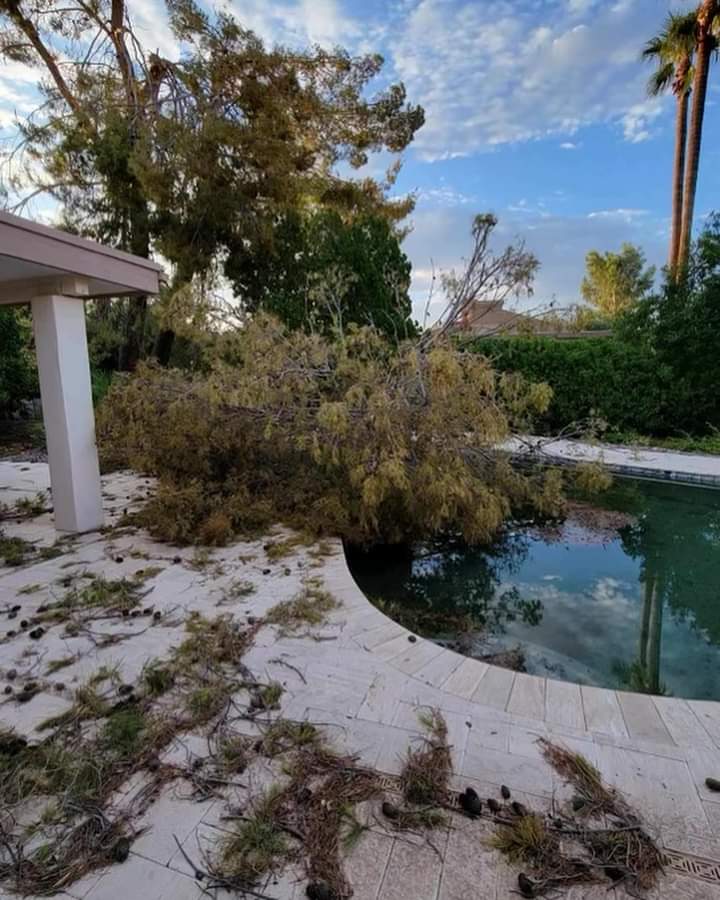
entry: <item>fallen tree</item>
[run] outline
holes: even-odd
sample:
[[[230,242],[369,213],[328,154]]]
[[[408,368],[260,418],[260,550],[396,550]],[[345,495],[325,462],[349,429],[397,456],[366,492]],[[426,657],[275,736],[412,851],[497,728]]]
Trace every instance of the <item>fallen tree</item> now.
[[[193,375],[146,366],[117,383],[100,412],[99,433],[107,460],[158,476],[161,486],[143,513],[143,523],[159,537],[182,542],[223,543],[238,531],[257,530],[279,521],[319,534],[338,534],[354,542],[402,542],[448,529],[458,530],[470,543],[490,539],[512,512],[522,510],[557,516],[562,510],[563,473],[548,467],[518,471],[498,447],[533,414],[546,408],[551,395],[547,386],[528,383],[514,374],[496,374],[485,357],[461,352],[443,337],[426,345],[414,340],[395,348],[372,328],[350,329],[335,339],[288,330],[275,320],[259,316],[240,329],[222,336],[221,346],[207,372]]]

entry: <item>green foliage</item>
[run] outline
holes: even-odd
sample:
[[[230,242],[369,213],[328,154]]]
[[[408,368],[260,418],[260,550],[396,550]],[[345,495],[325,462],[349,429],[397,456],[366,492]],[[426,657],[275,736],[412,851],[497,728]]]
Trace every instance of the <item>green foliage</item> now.
[[[6,536],[0,529],[0,561],[4,566],[14,567],[23,565],[33,553],[34,549],[30,543],[20,537],[12,536]]]
[[[137,583],[125,579],[107,580],[102,576],[93,577],[85,587],[72,587],[63,598],[60,605],[68,610],[80,608],[99,608],[129,611],[139,604],[142,595]]]
[[[45,98],[41,116],[29,118],[22,126],[23,147],[34,162],[24,172],[33,173],[63,206],[67,226],[144,257],[154,249],[172,264],[174,289],[224,268],[242,297],[260,300],[251,290],[272,251],[277,227],[288,214],[312,208],[337,210],[346,221],[380,217],[395,223],[411,211],[414,198],[393,199],[388,196],[399,166],[392,165],[383,180],[342,175],[340,169],[359,170],[374,152],[401,153],[424,122],[424,110],[407,102],[403,84],[388,84],[371,93],[370,84],[381,72],[383,61],[379,54],[353,55],[344,50],[270,48],[226,11],[211,14],[192,0],[166,0],[167,22],[177,41],[178,52],[168,59],[143,46],[139,33],[134,32],[124,2],[70,6],[57,16],[34,4],[21,0],[0,6],[3,34],[0,55],[40,67]],[[153,328],[145,297],[107,304],[106,320],[91,336],[124,369],[131,369],[148,347]],[[390,331],[403,324],[408,285],[398,287],[398,300],[388,312],[386,295],[374,289],[384,276],[372,267],[383,257],[382,241],[372,240],[381,253],[355,259],[356,293],[347,321],[373,319]],[[276,293],[272,306],[284,311],[293,293],[287,285]],[[340,269],[346,269],[351,248],[337,248]],[[53,61],[60,46],[69,64],[60,68]],[[331,236],[322,245],[334,253]],[[370,272],[372,284],[361,284]]]
[[[260,878],[281,867],[285,862],[289,854],[289,847],[286,837],[275,821],[275,806],[277,802],[277,791],[271,791],[257,802],[254,809],[221,844],[222,870],[228,876],[246,885],[252,884]]]
[[[293,328],[309,328],[326,332],[352,324],[373,325],[394,340],[410,336],[415,329],[411,321],[410,280],[410,262],[401,249],[398,235],[386,218],[378,215],[344,218],[335,210],[317,210],[309,214],[291,213],[283,217],[269,236],[268,251],[257,258],[240,253],[227,261],[226,270],[250,310],[263,309],[274,314]]]
[[[547,409],[530,426],[537,431],[548,433],[556,432],[574,423],[582,423],[594,417],[604,420],[610,428],[634,430],[649,434],[661,434],[672,430],[677,423],[671,402],[673,380],[670,366],[640,345],[628,343],[616,337],[582,338],[561,340],[541,337],[506,337],[500,338],[479,338],[463,346],[476,352],[486,354],[496,368],[502,371],[515,372],[534,382],[546,382],[552,389],[552,399]]]
[[[99,414],[99,434],[108,456],[160,477],[163,487],[146,508],[144,519],[155,533],[169,539],[195,540],[213,515],[221,514],[235,531],[283,522],[312,533],[338,534],[359,541],[400,541],[450,528],[461,530],[470,542],[486,540],[500,527],[514,506],[534,505],[552,512],[558,509],[562,484],[556,473],[515,471],[506,455],[496,450],[514,424],[547,407],[550,392],[515,375],[497,376],[482,356],[458,351],[451,343],[404,343],[397,350],[373,329],[349,329],[344,340],[333,342],[317,334],[287,331],[275,320],[258,317],[237,333],[225,333],[225,361],[216,363],[206,376],[145,367],[113,388]]]
[[[589,252],[586,257],[587,274],[582,283],[581,290],[584,299],[606,316],[613,319],[630,309],[644,297],[652,288],[655,272],[655,267],[645,268],[645,256],[641,249],[629,243],[624,243],[619,253],[608,252],[603,255],[594,250]]]
[[[542,857],[550,850],[556,851],[557,839],[549,834],[542,818],[535,814],[529,814],[521,817],[511,824],[506,826],[501,826],[498,830],[490,839],[490,845],[499,851],[514,863],[531,863]]]
[[[145,717],[140,709],[130,706],[113,712],[108,718],[103,728],[101,740],[112,753],[122,758],[129,757],[132,753],[137,751],[141,741],[141,737],[146,727]]]
[[[304,624],[309,625],[319,625],[323,623],[328,613],[339,605],[330,593],[313,585],[307,585],[290,601],[282,601],[271,608],[266,615],[266,622],[280,626],[287,631],[295,630]]]
[[[21,400],[28,399],[36,395],[38,390],[35,368],[28,351],[31,328],[27,313],[13,308],[0,308],[0,416],[16,409]]]
[[[696,14],[694,10],[685,13],[668,13],[661,31],[653,38],[646,43],[642,53],[643,58],[656,63],[657,67],[648,81],[648,93],[654,97],[670,88],[677,94],[690,91],[692,79],[691,61],[695,50]]]
[[[449,782],[453,772],[451,751],[448,741],[447,725],[442,715],[438,710],[432,709],[420,713],[419,718],[421,724],[427,733],[420,747],[408,749],[400,775],[400,783],[403,796],[407,803],[433,807],[447,805]]]
[[[711,433],[720,426],[720,393],[717,388],[717,362],[720,357],[720,215],[716,214],[709,218],[693,249],[688,274],[678,285],[669,280],[660,292],[647,298],[621,322],[621,336],[650,359],[660,371],[668,371],[671,376],[667,391],[669,432]],[[654,431],[637,425],[637,431]]]

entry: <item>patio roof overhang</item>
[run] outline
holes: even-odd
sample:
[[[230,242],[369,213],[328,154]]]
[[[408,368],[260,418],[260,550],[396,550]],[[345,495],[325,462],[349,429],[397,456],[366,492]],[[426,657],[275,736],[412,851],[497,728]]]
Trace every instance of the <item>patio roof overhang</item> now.
[[[38,296],[60,293],[66,296],[89,298],[138,294],[154,294],[158,292],[162,268],[154,262],[113,249],[83,238],[0,211],[0,304],[26,302]]]
[[[43,225],[0,211],[0,305],[27,303],[31,304],[56,527],[61,531],[80,532],[93,530],[103,525],[102,502],[85,322],[84,300],[92,298],[157,294],[160,286],[161,267],[155,263]]]

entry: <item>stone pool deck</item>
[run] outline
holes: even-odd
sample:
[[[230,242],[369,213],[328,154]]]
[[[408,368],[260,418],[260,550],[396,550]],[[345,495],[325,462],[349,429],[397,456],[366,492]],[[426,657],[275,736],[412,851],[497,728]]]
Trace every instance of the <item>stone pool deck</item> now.
[[[515,673],[463,657],[412,635],[371,606],[353,581],[338,541],[325,550],[299,545],[289,557],[272,561],[264,549],[267,539],[221,548],[200,562],[193,551],[156,543],[140,530],[112,529],[61,541],[59,556],[15,568],[0,568],[0,690],[10,669],[17,669],[17,684],[26,678],[40,679],[41,691],[27,704],[0,695],[0,722],[35,740],[40,722],[70,708],[73,689],[104,665],[117,665],[123,682],[135,682],[146,662],[164,656],[181,641],[186,619],[193,611],[207,615],[262,616],[273,604],[293,597],[308,577],[319,577],[340,604],[323,625],[291,637],[272,625],[263,628],[243,661],[256,676],[282,682],[281,716],[316,723],[343,749],[391,776],[399,773],[404,752],[421,734],[417,711],[430,706],[439,709],[447,721],[458,788],[473,784],[482,796],[496,796],[501,783],[530,808],[545,809],[569,793],[540,755],[536,740],[543,735],[582,753],[635,805],[667,854],[667,873],[648,897],[720,900],[720,795],[709,792],[703,783],[708,774],[720,778],[720,704],[609,691]],[[495,900],[515,896],[517,872],[485,845],[489,824],[455,817],[451,829],[433,834],[433,850],[423,840],[387,831],[374,810],[368,809],[368,831],[346,861],[356,900]],[[133,843],[128,861],[93,873],[64,891],[75,900],[111,900],[123,896],[152,900],[199,900],[209,893],[195,878],[177,843],[192,859],[201,860],[230,826],[221,816],[228,800],[240,805],[269,782],[269,772],[249,771],[243,785],[228,787],[229,798],[196,801],[182,778],[173,783],[136,820],[148,829]],[[21,605],[21,616],[31,616],[39,605],[62,595],[61,578],[84,572],[116,579],[149,567],[160,570],[146,583],[147,603],[159,620],[132,628],[133,637],[103,648],[97,634],[68,636],[53,628],[36,641],[6,620],[13,605]],[[47,466],[0,462],[0,502],[8,504],[48,487]],[[109,525],[144,499],[152,484],[128,472],[104,477],[104,501]],[[57,541],[49,513],[23,522],[3,522],[4,531],[48,547]],[[306,880],[293,868],[263,887],[263,897],[297,900],[304,895]],[[165,758],[188,762],[208,755],[207,738],[191,733],[170,747]],[[573,900],[607,898],[607,886],[576,887],[563,895]],[[227,591],[238,578],[253,583],[254,593],[228,603]],[[129,622],[117,618],[97,626],[102,635],[126,635]],[[127,783],[117,803],[130,807],[142,785]],[[78,660],[54,674],[46,674],[49,661],[70,655]],[[255,724],[242,719],[233,724],[238,732],[257,733]],[[609,896],[628,897],[621,887]]]
[[[512,439],[504,446],[519,457],[534,454],[546,460],[570,463],[589,462],[599,462],[616,474],[715,486],[720,486],[720,456],[640,447],[620,446],[567,439],[527,436]]]

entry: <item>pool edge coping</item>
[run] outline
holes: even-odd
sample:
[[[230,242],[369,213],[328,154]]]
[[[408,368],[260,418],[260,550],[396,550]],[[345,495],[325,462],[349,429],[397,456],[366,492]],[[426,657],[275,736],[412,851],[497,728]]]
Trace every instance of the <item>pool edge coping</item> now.
[[[349,567],[342,542],[337,539],[338,552],[326,561],[324,574],[327,588],[342,600],[342,612],[363,616],[350,637],[358,647],[376,657],[380,667],[389,666],[405,679],[410,678],[465,703],[481,706],[508,717],[508,721],[543,724],[554,729],[566,729],[569,734],[591,734],[618,746],[645,744],[661,756],[664,748],[677,748],[680,752],[691,746],[720,749],[720,701],[697,700],[606,688],[514,671],[463,655],[416,634],[392,619],[372,604],[355,580]],[[686,742],[678,743],[676,728],[670,728],[662,704],[684,710],[698,731],[688,730]],[[708,709],[715,714],[717,735],[704,726]]]

